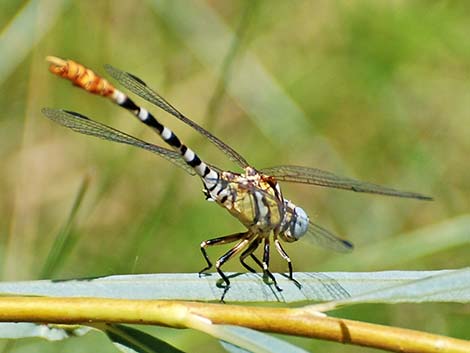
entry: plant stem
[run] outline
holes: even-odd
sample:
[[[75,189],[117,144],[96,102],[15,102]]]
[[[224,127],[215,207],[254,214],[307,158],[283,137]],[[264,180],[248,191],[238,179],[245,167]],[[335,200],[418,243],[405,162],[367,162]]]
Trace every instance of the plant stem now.
[[[30,322],[76,324],[83,324],[100,322],[162,325],[177,328],[194,328],[195,318],[203,318],[215,324],[237,325],[261,331],[324,339],[337,342],[384,349],[393,352],[470,352],[470,342],[452,338],[417,331],[317,315],[308,309],[300,308],[283,308],[249,307],[230,305],[175,301],[110,299],[98,298],[36,297],[1,297],[0,302],[0,322]]]

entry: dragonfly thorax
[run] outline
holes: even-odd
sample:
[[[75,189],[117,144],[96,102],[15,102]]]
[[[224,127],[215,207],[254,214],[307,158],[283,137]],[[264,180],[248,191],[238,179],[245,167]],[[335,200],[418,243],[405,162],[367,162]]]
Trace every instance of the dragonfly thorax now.
[[[258,233],[262,233],[267,234],[271,231],[279,230],[284,218],[284,201],[278,184],[274,178],[260,174],[253,168],[247,166],[242,174],[224,171],[219,173],[217,180],[204,180],[206,199],[215,201],[221,206],[225,208],[242,223],[248,228]]]

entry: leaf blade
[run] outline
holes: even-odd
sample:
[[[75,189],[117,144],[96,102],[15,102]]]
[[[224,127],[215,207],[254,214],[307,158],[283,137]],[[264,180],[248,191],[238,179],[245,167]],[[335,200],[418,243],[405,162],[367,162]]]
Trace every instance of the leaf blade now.
[[[126,325],[116,324],[104,324],[104,325],[95,326],[104,332],[117,348],[123,352],[128,353],[182,353],[184,352],[169,344],[168,343],[142,331]]]
[[[279,292],[274,287],[264,283],[260,274],[228,274],[231,279],[231,287],[224,298],[229,302],[277,302],[292,303],[296,302],[342,300],[372,292],[384,290],[392,286],[404,284],[423,279],[431,276],[452,274],[453,270],[442,270],[438,271],[393,271],[371,272],[327,272],[295,273],[294,277],[303,285],[300,289],[284,275],[274,274],[283,291]],[[130,275],[110,276],[92,279],[79,279],[59,281],[40,281],[6,282],[0,283],[0,295],[28,295],[74,297],[92,297],[134,299],[154,299],[219,301],[225,289],[216,287],[220,280],[217,274],[200,278],[197,274],[150,274],[146,275]],[[426,297],[409,297],[409,302],[437,301],[444,302],[470,302],[470,280],[462,286],[457,283],[446,283],[447,291],[433,294]],[[376,294],[376,302],[388,303],[392,300]],[[368,297],[368,302],[374,298]]]

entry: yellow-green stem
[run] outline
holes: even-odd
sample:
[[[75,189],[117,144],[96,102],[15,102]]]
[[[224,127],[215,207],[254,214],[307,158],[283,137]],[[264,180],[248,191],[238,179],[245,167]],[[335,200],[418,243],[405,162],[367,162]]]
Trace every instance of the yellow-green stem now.
[[[316,315],[306,308],[295,308],[249,307],[222,304],[214,304],[190,302],[147,300],[134,300],[95,298],[9,297],[0,297],[0,322],[33,322],[79,324],[106,322],[111,323],[127,323],[161,325],[178,328],[194,327],[195,317],[205,318],[216,324],[237,325],[263,331],[330,340],[350,344],[379,348],[394,352],[432,353],[442,352],[459,353],[470,352],[470,342],[462,340],[411,330]]]

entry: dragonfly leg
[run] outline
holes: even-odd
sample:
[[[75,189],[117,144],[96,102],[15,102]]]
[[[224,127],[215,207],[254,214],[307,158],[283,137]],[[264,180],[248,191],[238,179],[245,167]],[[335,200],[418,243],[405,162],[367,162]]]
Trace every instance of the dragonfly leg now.
[[[240,261],[243,266],[249,271],[253,273],[257,273],[255,272],[257,271],[247,264],[244,261],[246,257],[250,256],[256,260],[254,260],[262,269],[262,265],[261,262],[257,259],[253,253],[258,247],[262,239],[258,238],[254,240],[240,256]]]
[[[263,265],[261,261],[253,254],[250,255],[254,262],[263,270]]]
[[[270,244],[269,237],[265,237],[264,240],[264,244],[263,259],[262,266],[264,274],[270,278],[273,282],[275,286],[278,291],[282,291],[282,290],[278,285],[276,280],[274,276],[269,269]]]
[[[240,232],[242,233],[237,233],[221,237],[211,239],[203,241],[200,245],[201,251],[205,260],[206,260],[207,264],[207,266],[200,271],[199,272],[199,276],[200,276],[205,272],[210,269],[213,265],[208,256],[206,250],[207,247],[217,245],[221,245],[229,243],[234,242],[244,237],[247,233],[248,232]]]
[[[229,278],[225,275],[221,269],[222,265],[228,261],[245,248],[249,244],[252,239],[253,235],[248,234],[246,238],[242,240],[218,259],[215,265],[217,271],[220,276],[225,283],[225,288],[220,300],[223,304],[224,298],[230,286],[230,282]]]
[[[275,238],[274,241],[276,248],[278,252],[285,261],[286,261],[288,265],[289,275],[289,279],[293,281],[296,285],[296,286],[300,288],[302,286],[301,285],[298,281],[293,278],[293,268],[292,263],[290,258],[282,247],[280,242],[279,239]]]

